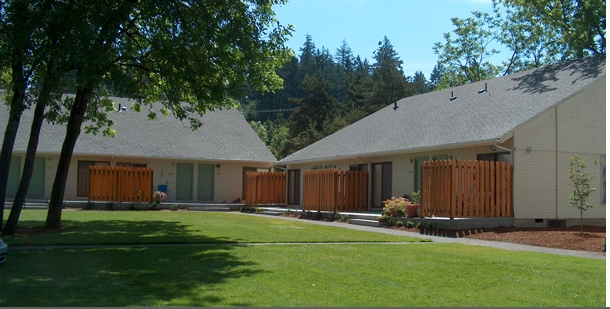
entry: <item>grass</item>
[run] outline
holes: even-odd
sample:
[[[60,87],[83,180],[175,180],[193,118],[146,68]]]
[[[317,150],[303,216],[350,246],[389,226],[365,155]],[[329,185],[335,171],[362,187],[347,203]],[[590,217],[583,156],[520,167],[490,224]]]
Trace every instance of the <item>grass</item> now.
[[[19,249],[16,243],[60,242],[63,233],[21,237],[5,237],[8,243],[13,244],[6,264],[0,267],[2,282],[1,307],[78,306],[171,306],[194,307],[231,306],[251,307],[332,306],[368,307],[481,306],[528,306],[561,307],[605,306],[605,261],[530,252],[515,252],[483,247],[434,243],[416,244],[406,237],[356,231],[259,216],[253,217],[227,213],[163,212],[64,212],[63,219],[73,224],[69,232],[88,233],[88,237],[66,236],[75,241],[93,244],[101,227],[116,227],[115,232],[99,233],[100,239],[121,238],[139,243],[145,240],[150,244],[179,240],[190,245],[93,248]],[[37,227],[45,221],[36,211],[25,211],[26,223]],[[145,231],[145,227],[152,227],[143,219],[175,229],[168,232]],[[120,217],[121,224],[100,221],[115,220]],[[122,237],[131,233],[130,225],[137,237]],[[364,241],[364,244],[330,242]],[[199,238],[202,244],[186,239]],[[279,242],[295,242],[286,245]]]
[[[240,243],[315,242],[371,242],[388,241],[393,242],[422,241],[416,238],[375,233],[311,224],[306,221],[291,221],[259,216],[249,216],[238,213],[206,212],[115,211],[63,211],[62,216],[62,226],[66,229],[60,236],[52,233],[32,236],[20,236],[6,237],[5,241],[10,245],[50,245],[137,244]],[[31,210],[23,212],[20,218],[19,227],[28,228],[43,228],[47,211]],[[7,210],[4,217],[8,217]]]

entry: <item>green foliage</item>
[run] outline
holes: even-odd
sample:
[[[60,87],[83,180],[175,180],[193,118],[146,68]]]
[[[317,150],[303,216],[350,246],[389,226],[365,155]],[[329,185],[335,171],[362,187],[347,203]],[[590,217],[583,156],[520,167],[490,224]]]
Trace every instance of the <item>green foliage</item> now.
[[[416,191],[418,192],[413,192],[412,194],[413,200],[413,204],[418,205],[420,204],[421,192],[422,191]]]
[[[546,36],[541,41],[546,43],[552,39],[556,41],[556,45],[551,45],[552,53],[557,54],[557,58],[563,60],[583,57],[595,54],[604,54],[606,50],[606,40],[605,36],[606,28],[606,0],[598,0],[579,1],[573,0],[496,0],[493,6],[503,5],[512,12],[513,16],[522,16],[522,22],[528,25],[540,25],[540,36]]]
[[[412,221],[407,221],[406,226],[406,227],[411,228],[415,227],[415,223]]]
[[[606,44],[605,32],[606,32],[605,0],[580,1],[570,0],[493,0],[494,14],[475,11],[470,18],[451,18],[454,28],[453,33],[444,33],[444,42],[435,42],[433,50],[439,57],[438,64],[430,79],[436,89],[442,89],[538,67],[551,65],[555,63],[588,56],[605,54]],[[489,61],[492,56],[499,54],[498,45],[508,49],[508,55],[500,64]]]
[[[105,205],[107,210],[113,210],[114,206],[114,203],[112,202],[107,202]]]
[[[403,222],[401,221],[397,221],[396,224],[397,227],[402,227],[403,226]]]
[[[574,156],[569,159],[569,167],[568,169],[570,182],[574,187],[573,193],[568,196],[571,205],[579,211],[581,220],[581,229],[580,233],[582,234],[583,218],[584,212],[588,209],[597,206],[588,203],[591,197],[590,196],[596,189],[591,186],[591,182],[595,177],[592,173],[586,172],[586,163],[578,156]]]
[[[462,19],[455,17],[450,19],[455,28],[453,31],[454,37],[449,32],[444,34],[445,43],[439,42],[435,43],[433,49],[435,54],[439,55],[439,63],[442,63],[445,72],[439,83],[436,87],[439,89],[483,80],[495,77],[502,70],[499,66],[492,63],[488,59],[500,52],[491,46],[495,39],[494,31],[497,26],[496,22],[491,14],[475,11],[472,17]]]

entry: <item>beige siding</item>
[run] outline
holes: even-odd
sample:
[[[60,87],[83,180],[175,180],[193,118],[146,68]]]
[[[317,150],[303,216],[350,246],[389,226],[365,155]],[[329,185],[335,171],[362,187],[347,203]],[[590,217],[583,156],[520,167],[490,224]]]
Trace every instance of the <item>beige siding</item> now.
[[[578,94],[558,107],[559,157],[558,182],[558,218],[579,218],[580,214],[575,208],[571,206],[567,197],[573,190],[568,177],[568,160],[574,155],[579,155],[587,164],[588,170],[596,176],[592,186],[598,190],[592,194],[591,204],[599,206],[588,210],[584,213],[584,218],[605,218],[605,204],[601,205],[602,180],[601,165],[595,166],[595,161],[605,158],[606,148],[606,87],[605,78],[590,86],[586,91]]]
[[[556,167],[555,148],[555,109],[552,109],[520,127],[514,133],[515,148],[514,153],[514,215],[515,219],[555,218],[555,205],[556,201],[555,182],[556,177],[555,173]],[[531,147],[531,153],[527,150]]]
[[[577,154],[588,162],[596,176],[595,184],[598,189],[601,184],[601,168],[593,168],[594,162],[605,156],[605,78],[550,110],[516,129],[514,133],[515,148],[514,199],[515,219],[562,219],[579,217],[578,211],[570,206],[567,196],[572,192],[568,177],[568,161],[570,157]],[[585,212],[585,218],[605,218],[605,207],[599,207]],[[601,191],[593,195],[592,204],[600,204]]]

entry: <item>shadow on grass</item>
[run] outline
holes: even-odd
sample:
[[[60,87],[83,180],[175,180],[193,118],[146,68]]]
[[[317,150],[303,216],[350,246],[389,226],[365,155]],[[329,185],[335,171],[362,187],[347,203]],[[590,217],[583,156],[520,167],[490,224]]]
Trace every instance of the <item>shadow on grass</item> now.
[[[6,263],[0,267],[2,282],[0,297],[0,307],[32,307],[51,306],[55,307],[88,306],[111,307],[136,306],[177,306],[190,307],[233,306],[248,306],[249,304],[233,304],[217,291],[225,282],[264,272],[256,262],[247,260],[235,253],[235,239],[206,235],[192,225],[179,222],[154,220],[107,220],[81,221],[64,219],[61,224],[65,227],[62,231],[50,233],[42,228],[43,222],[39,220],[24,220],[19,223],[20,231],[17,235],[4,237],[11,250]],[[149,244],[187,244],[186,246],[145,246]],[[62,245],[86,245],[86,247],[54,247]],[[103,245],[125,245],[125,247],[103,247]],[[43,246],[27,249],[22,246]],[[194,246],[188,244],[203,244]]]
[[[248,306],[249,304],[231,304],[229,300],[223,299],[222,284],[230,280],[235,280],[265,272],[256,262],[246,260],[231,251],[236,248],[228,244],[219,244],[206,246],[184,246],[69,249],[35,250],[14,250],[6,264],[0,267],[2,275],[3,287],[0,296],[0,306],[4,307],[25,306],[30,307],[51,306],[55,307],[74,306],[114,307],[135,306],[181,306],[186,307],[239,306]]]
[[[208,237],[199,232],[196,236],[191,229],[191,225],[176,222],[153,220],[132,221],[126,220],[104,220],[82,221],[62,220],[63,229],[59,231],[49,231],[42,229],[41,221],[24,221],[19,223],[19,227],[16,235],[3,237],[10,246],[26,245],[30,246],[41,245],[119,245],[142,244],[187,244],[198,243],[202,244],[235,243],[236,240],[224,237]]]

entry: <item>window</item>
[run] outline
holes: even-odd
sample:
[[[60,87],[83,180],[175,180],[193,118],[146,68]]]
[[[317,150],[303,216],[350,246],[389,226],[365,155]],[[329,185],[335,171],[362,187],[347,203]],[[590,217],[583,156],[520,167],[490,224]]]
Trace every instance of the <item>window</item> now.
[[[117,167],[147,167],[147,164],[143,163],[139,163],[123,162],[118,162],[114,165]]]
[[[448,155],[434,155],[436,156],[432,156],[432,161],[448,160]]]
[[[352,171],[368,171],[368,164],[353,164],[349,165],[349,170]]]
[[[336,165],[334,164],[326,164],[328,165],[324,165],[324,169],[335,169],[336,167]]]
[[[510,152],[493,152],[495,153],[477,154],[477,160],[483,161],[487,161],[498,162],[496,161],[503,162],[510,162],[511,160],[511,156]]]

